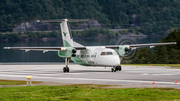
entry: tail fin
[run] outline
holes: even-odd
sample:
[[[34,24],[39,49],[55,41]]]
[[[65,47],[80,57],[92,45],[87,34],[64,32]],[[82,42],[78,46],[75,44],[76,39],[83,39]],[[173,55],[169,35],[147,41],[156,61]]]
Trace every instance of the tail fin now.
[[[68,23],[68,19],[58,19],[56,20],[40,20],[43,22],[61,22],[60,27],[61,27],[61,31],[63,42],[63,46],[66,47],[73,47],[73,41],[71,31]],[[85,21],[89,21],[89,19],[69,19],[70,22],[74,22]]]
[[[66,47],[73,47],[73,41],[71,31],[69,26],[68,21],[67,19],[64,19],[64,21],[62,21],[60,25],[61,29],[62,38],[63,42],[63,46]]]

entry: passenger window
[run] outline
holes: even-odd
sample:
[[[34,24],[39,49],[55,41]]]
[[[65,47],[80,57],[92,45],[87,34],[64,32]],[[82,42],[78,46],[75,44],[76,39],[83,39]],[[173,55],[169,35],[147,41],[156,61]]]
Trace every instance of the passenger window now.
[[[96,57],[96,55],[91,55],[91,57]]]

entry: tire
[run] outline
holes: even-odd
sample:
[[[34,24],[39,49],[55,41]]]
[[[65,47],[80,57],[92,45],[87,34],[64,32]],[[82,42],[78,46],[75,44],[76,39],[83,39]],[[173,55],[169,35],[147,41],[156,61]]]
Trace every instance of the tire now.
[[[66,72],[69,72],[69,67],[66,67]]]
[[[64,74],[67,70],[66,67],[64,67],[63,70]]]
[[[118,65],[115,69],[117,72],[119,70],[119,66]]]
[[[119,66],[119,70],[120,72],[122,68],[120,67],[122,66]]]
[[[114,69],[112,67],[111,71],[114,72]]]

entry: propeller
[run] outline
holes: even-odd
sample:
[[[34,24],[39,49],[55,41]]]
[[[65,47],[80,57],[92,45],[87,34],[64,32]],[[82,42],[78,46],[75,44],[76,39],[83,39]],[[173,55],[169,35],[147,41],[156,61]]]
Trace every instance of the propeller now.
[[[116,43],[119,45],[127,45],[124,49],[125,53],[123,57],[120,58],[124,59],[121,61],[124,63],[130,63],[134,61],[138,58],[139,54],[139,50],[130,48],[128,45],[132,44],[136,44],[137,43],[133,40],[131,39],[127,39],[123,38],[125,39],[119,38],[118,42]]]

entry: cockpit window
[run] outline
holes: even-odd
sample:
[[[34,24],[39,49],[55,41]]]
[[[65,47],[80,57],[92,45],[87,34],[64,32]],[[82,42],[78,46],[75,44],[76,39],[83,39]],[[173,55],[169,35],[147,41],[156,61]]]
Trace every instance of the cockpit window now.
[[[102,52],[101,55],[106,55],[106,52]]]
[[[101,55],[113,55],[113,53],[111,52],[102,52]]]
[[[113,55],[113,53],[111,52],[106,52],[107,55]]]

